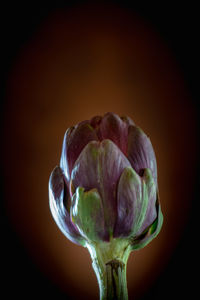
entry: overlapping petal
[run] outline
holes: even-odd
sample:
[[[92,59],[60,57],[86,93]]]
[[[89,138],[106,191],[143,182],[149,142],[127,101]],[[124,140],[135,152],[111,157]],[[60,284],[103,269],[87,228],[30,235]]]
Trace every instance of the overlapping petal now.
[[[73,196],[72,204],[71,209],[72,220],[76,225],[79,231],[84,238],[89,242],[97,242],[108,239],[107,235],[107,231],[105,229],[104,218],[104,214],[103,210],[102,201],[97,189],[93,189],[85,192],[83,188],[80,187],[76,189],[76,193]]]
[[[125,237],[130,235],[135,236],[139,235],[145,229],[156,219],[157,212],[156,211],[156,186],[153,179],[150,169],[145,169],[142,179],[134,170],[130,167],[124,170],[120,178],[118,186],[117,197],[117,214],[118,216],[114,232],[114,237]]]
[[[136,233],[138,234],[142,233],[145,229],[149,227],[155,220],[157,216],[156,199],[157,201],[157,187],[153,177],[150,169],[145,169],[144,172],[142,179],[143,191],[143,200],[145,203],[145,196],[147,200],[147,205],[143,220],[140,227],[138,232]]]
[[[120,178],[117,191],[117,220],[114,231],[114,237],[118,237],[127,236],[132,232],[133,224],[137,225],[138,221],[137,219],[140,215],[143,202],[142,201],[142,195],[141,180],[139,176],[133,169],[132,167],[127,167],[129,168],[125,168]]]
[[[129,162],[122,152],[120,150],[112,141],[108,140],[104,140],[101,142],[91,142],[84,148],[76,162],[75,162],[73,170],[71,175],[72,183],[75,189],[79,186],[84,187],[86,191],[95,188],[97,189],[101,197],[103,203],[105,224],[109,232],[112,231],[116,220],[117,211],[116,198],[116,189],[119,178],[125,168],[130,166]]]
[[[155,181],[157,184],[157,167],[155,155],[152,145],[150,140],[143,131],[139,128],[135,126],[131,126],[129,127],[128,138],[128,144],[127,157],[135,171],[142,177],[144,169],[149,168],[152,172]]]
[[[60,163],[60,167],[62,168],[67,179],[69,182],[72,169],[75,162],[78,157],[83,149],[90,141],[94,140],[98,140],[96,133],[94,129],[90,124],[89,121],[85,121],[80,123],[74,128],[74,127],[69,128],[66,132],[64,137],[62,151]]]
[[[142,248],[152,241],[159,233],[161,229],[163,222],[163,215],[161,211],[161,207],[159,202],[157,198],[156,208],[157,212],[157,217],[155,221],[138,236],[134,238],[131,239],[132,250],[138,250]]]
[[[109,139],[114,142],[125,155],[126,155],[127,151],[127,144],[128,130],[129,124],[128,119],[124,121],[117,115],[113,113],[109,113],[105,114],[101,121],[99,129],[99,136],[100,140]]]
[[[90,125],[97,131],[99,127],[102,120],[102,117],[100,116],[94,116],[90,121]]]
[[[50,177],[49,184],[49,193],[50,209],[54,219],[60,229],[68,239],[77,244],[85,245],[85,241],[78,231],[74,224],[71,221],[70,215],[65,206],[64,201],[69,201],[69,197],[67,187],[64,180],[63,176],[62,171],[59,167],[56,167],[52,172]]]

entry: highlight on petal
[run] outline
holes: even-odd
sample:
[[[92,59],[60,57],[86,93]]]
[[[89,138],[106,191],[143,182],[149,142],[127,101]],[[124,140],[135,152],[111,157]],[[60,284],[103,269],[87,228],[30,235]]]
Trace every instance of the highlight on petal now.
[[[119,180],[117,192],[117,216],[118,216],[114,232],[114,237],[118,237],[129,236],[135,226],[137,226],[138,220],[137,220],[140,215],[142,204],[142,195],[141,180],[139,176],[133,169],[132,167],[128,167],[124,169],[124,170]]]
[[[104,215],[106,227],[111,235],[113,231],[116,218],[116,213],[117,208],[116,201],[116,189],[118,181],[124,169],[125,168],[130,166],[129,162],[122,152],[120,150],[111,140],[105,140],[101,142],[91,142],[84,148],[79,157],[75,163],[71,176],[74,188],[81,186],[87,191],[96,188],[98,191],[102,199],[104,211]]]
[[[134,170],[130,167],[125,169],[120,178],[118,186],[117,197],[117,205],[118,217],[117,222],[115,228],[114,237],[123,236],[133,236],[131,237],[137,236],[147,228],[155,220],[157,215],[156,208],[156,186],[150,170],[145,168],[144,174],[142,179]]]
[[[127,145],[128,129],[129,125],[128,123],[123,121],[119,116],[113,113],[109,113],[105,114],[101,121],[99,129],[100,133],[100,140],[109,139],[114,142],[125,155],[126,155],[127,151]]]
[[[68,182],[70,179],[70,177],[73,166],[76,160],[85,146],[91,141],[95,140],[97,141],[98,140],[97,135],[94,129],[90,124],[89,121],[85,121],[78,124],[78,125],[73,128],[72,127],[67,130],[64,137],[62,151],[60,163],[60,166],[63,170],[67,180]]]
[[[163,222],[163,216],[159,202],[158,197],[157,198],[156,208],[157,212],[157,217],[155,221],[142,233],[137,237],[132,239],[131,241],[132,245],[132,250],[138,250],[144,247],[154,239],[159,233],[161,229]]]
[[[72,203],[71,210],[71,214],[72,220],[76,225],[81,235],[84,236],[87,241],[97,242],[103,240],[105,240],[107,233],[105,230],[104,219],[104,214],[103,210],[102,201],[97,189],[93,189],[85,192],[83,187],[77,187],[75,195],[74,193]]]
[[[49,203],[51,212],[54,219],[60,229],[68,239],[77,244],[83,245],[84,246],[85,244],[85,240],[83,239],[73,223],[71,222],[70,215],[66,208],[65,207],[64,202],[67,201],[69,196],[67,187],[63,177],[62,170],[58,167],[56,167],[52,172],[49,181]]]
[[[68,182],[70,179],[70,165],[68,161],[68,151],[70,136],[72,132],[74,129],[74,127],[69,127],[71,128],[68,128],[64,136],[62,148],[62,152],[60,162],[60,166],[64,172],[67,180]]]
[[[144,172],[142,179],[143,185],[143,191],[145,191],[146,195],[143,194],[143,198],[146,197],[147,197],[148,201],[145,215],[142,223],[137,234],[139,234],[143,232],[149,225],[153,223],[157,216],[156,206],[157,194],[157,187],[153,177],[150,169],[145,169]]]
[[[132,166],[136,172],[140,175],[142,175],[144,169],[149,168],[152,172],[154,179],[157,185],[157,167],[155,155],[152,145],[150,140],[143,131],[139,128],[135,126],[131,126],[129,127],[128,138],[128,147],[127,156]]]

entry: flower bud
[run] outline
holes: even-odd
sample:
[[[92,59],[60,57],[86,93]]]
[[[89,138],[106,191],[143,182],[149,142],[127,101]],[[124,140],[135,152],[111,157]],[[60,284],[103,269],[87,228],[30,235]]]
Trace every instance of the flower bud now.
[[[97,116],[88,121],[84,121],[68,129],[64,137],[60,166],[55,168],[51,175],[49,183],[50,207],[56,223],[69,240],[78,244],[85,245],[102,242],[107,243],[114,239],[126,240],[133,249],[138,249],[144,246],[154,238],[160,231],[163,219],[160,207],[158,192],[156,159],[150,140],[142,130],[136,126],[129,117],[120,117],[112,113],[107,113],[103,117]]]

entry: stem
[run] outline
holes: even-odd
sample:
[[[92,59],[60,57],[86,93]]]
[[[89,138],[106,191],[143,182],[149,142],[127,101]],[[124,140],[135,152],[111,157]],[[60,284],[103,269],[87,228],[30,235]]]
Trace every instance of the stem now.
[[[100,300],[128,300],[128,296],[126,276],[126,268],[128,257],[130,253],[130,249],[128,243],[125,241],[117,239],[113,239],[110,243],[102,243],[90,245],[88,243],[87,247],[91,255],[93,262],[93,267],[96,274],[99,286],[100,292]]]
[[[101,299],[110,299],[108,300],[115,299],[119,299],[128,300],[128,295],[126,277],[126,265],[122,262],[118,260],[114,260],[109,262],[106,264],[106,277],[105,281],[106,287],[103,286],[103,290],[102,294]]]

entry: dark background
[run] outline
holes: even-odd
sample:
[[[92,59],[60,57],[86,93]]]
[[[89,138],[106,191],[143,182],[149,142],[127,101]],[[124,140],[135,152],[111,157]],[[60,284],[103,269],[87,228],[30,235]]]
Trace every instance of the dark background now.
[[[113,2],[137,12],[152,23],[166,41],[173,52],[182,72],[189,89],[194,106],[198,111],[199,88],[198,84],[199,78],[199,53],[198,49],[199,31],[199,18],[197,5],[187,4],[178,4],[166,2],[166,4],[154,4],[151,2],[143,6],[130,4],[126,1],[117,1]],[[26,299],[30,297],[47,298],[66,299],[66,295],[51,282],[46,277],[34,263],[23,245],[14,229],[11,225],[4,211],[4,203],[2,201],[1,236],[1,248],[2,252],[1,256],[3,265],[2,272],[2,285],[1,292],[5,299],[17,298]],[[190,196],[195,205],[191,211],[188,224],[182,234],[182,236],[167,266],[163,271],[161,275],[151,288],[145,295],[143,299],[154,297],[154,299],[165,298],[170,298],[193,297],[198,295],[198,272],[197,265],[199,262],[197,241],[198,243],[198,208],[196,207],[197,197],[199,200],[199,181],[198,162],[192,175],[195,179],[195,189],[194,194]],[[30,38],[48,15],[56,9],[69,7],[79,4],[75,1],[68,1],[67,5],[63,2],[57,1],[57,4],[47,5],[32,3],[25,3],[9,4],[1,6],[1,31],[1,73],[3,73],[3,79],[1,89],[1,115],[4,116],[4,101],[6,84],[8,76],[17,55],[22,47]],[[4,177],[1,171],[1,183],[2,199],[4,194],[10,191],[4,189]]]

